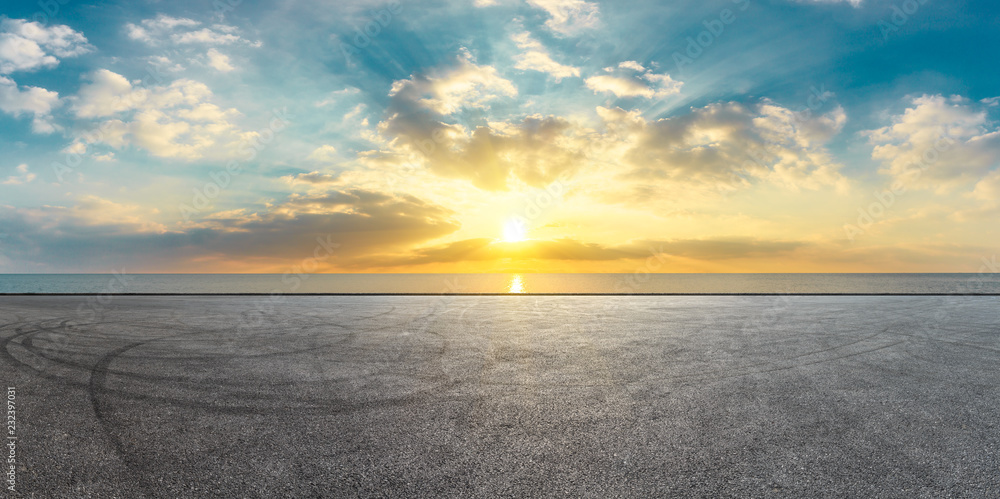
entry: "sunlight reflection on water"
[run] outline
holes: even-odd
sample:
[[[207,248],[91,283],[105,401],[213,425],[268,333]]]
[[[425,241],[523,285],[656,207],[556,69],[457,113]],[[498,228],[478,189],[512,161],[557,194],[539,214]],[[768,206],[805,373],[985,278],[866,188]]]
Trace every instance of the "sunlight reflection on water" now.
[[[522,276],[518,274],[514,274],[511,278],[509,285],[508,293],[515,294],[524,293],[525,291]]]
[[[636,272],[629,274],[555,274],[521,273],[467,274],[304,274],[300,280],[290,281],[281,274],[29,274],[0,274],[0,293],[86,293],[99,294],[118,289],[131,293],[191,293],[195,294],[232,293],[291,294],[300,293],[441,293],[503,293],[514,294],[537,293],[881,293],[1000,293],[1000,273],[964,274],[653,274]]]

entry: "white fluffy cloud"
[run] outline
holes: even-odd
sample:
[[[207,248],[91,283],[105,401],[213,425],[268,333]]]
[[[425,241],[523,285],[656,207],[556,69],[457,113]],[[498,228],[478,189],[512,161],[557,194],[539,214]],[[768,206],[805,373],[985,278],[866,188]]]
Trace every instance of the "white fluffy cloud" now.
[[[558,82],[564,78],[581,76],[578,68],[556,62],[542,44],[532,38],[529,32],[521,32],[512,36],[517,46],[524,51],[515,58],[517,69],[538,71],[548,73]]]
[[[972,209],[951,213],[958,219],[983,217],[984,216],[995,220],[996,216],[1000,213],[1000,170],[993,170],[987,174],[984,178],[977,182],[972,191],[967,194],[967,196],[979,202],[979,206]]]
[[[29,172],[28,164],[20,164],[16,169],[17,174],[9,177],[0,183],[6,185],[18,185],[32,182],[36,178],[35,174]]]
[[[126,25],[126,32],[130,38],[152,44],[156,42],[159,37],[165,33],[173,31],[179,28],[192,28],[199,25],[200,23],[191,19],[183,18],[176,18],[162,14],[159,14],[156,18],[143,20],[139,25],[130,23]]]
[[[528,4],[545,11],[549,14],[550,19],[544,24],[550,29],[560,34],[567,35],[576,34],[585,29],[596,27],[599,23],[599,9],[598,4],[581,0],[528,0]]]
[[[227,26],[216,26],[215,29],[205,28],[199,30],[182,33],[178,33],[171,36],[171,40],[178,44],[194,44],[199,43],[213,45],[222,45],[234,43],[243,40],[240,36],[233,34],[226,28],[232,28]]]
[[[57,66],[60,58],[75,57],[93,50],[84,35],[64,25],[58,25],[47,27],[35,22],[31,22],[21,19],[3,19],[0,23],[0,74],[7,74],[17,71],[25,71]]]
[[[713,104],[673,118],[649,121],[635,111],[627,111],[620,108],[597,108],[607,130],[601,141],[602,154],[610,159],[617,157],[627,170],[621,178],[647,190],[647,186],[701,188],[713,191],[730,190],[749,185],[752,181],[764,181],[795,190],[831,187],[844,192],[848,181],[839,173],[840,167],[824,147],[826,141],[840,130],[846,120],[842,109],[838,108],[825,115],[803,117],[773,103],[765,101],[751,106],[734,103]]]
[[[231,63],[229,57],[223,54],[214,48],[210,48],[207,53],[208,61],[208,65],[221,72],[227,72],[232,71],[236,68]]]
[[[389,95],[399,100],[416,102],[422,107],[444,115],[450,114],[464,107],[484,107],[487,102],[505,96],[512,97],[517,95],[517,89],[512,82],[501,77],[494,67],[477,65],[471,53],[463,49],[459,55],[454,66],[444,70],[422,75],[414,75],[411,79],[395,81]]]
[[[82,34],[64,25],[46,26],[21,19],[5,19],[0,20],[0,75],[22,71],[29,71],[53,67],[59,64],[60,58],[76,57],[93,49]],[[21,87],[12,79],[0,76],[0,110],[16,117],[28,113],[33,115],[32,128],[35,133],[50,133],[58,129],[51,119],[51,110],[59,104],[59,93],[38,87]]]
[[[761,137],[772,142],[780,142],[788,140],[800,147],[809,147],[824,143],[842,130],[848,118],[842,107],[838,106],[827,114],[815,116],[808,114],[797,113],[765,99],[759,108],[760,116],[754,118],[753,123],[759,131]]]
[[[611,93],[618,97],[628,97],[661,98],[680,93],[683,83],[673,80],[668,74],[657,74],[634,61],[626,61],[619,64],[617,68],[605,68],[606,74],[591,77],[586,80],[586,85],[596,93]]]
[[[908,108],[902,113],[891,118],[892,124],[866,133],[874,146],[872,157],[882,163],[881,173],[889,175],[908,188],[939,190],[945,191],[976,182],[984,178],[988,172],[1000,166],[1000,129],[992,128],[984,110],[977,104],[958,96],[925,95],[910,100]]]
[[[766,100],[749,106],[733,103],[710,105],[670,119],[649,121],[638,111],[598,107],[603,131],[565,117],[536,115],[476,124],[463,122],[463,115],[454,112],[481,103],[484,97],[495,98],[505,84],[482,85],[486,75],[497,78],[494,72],[461,56],[454,64],[394,84],[390,106],[378,129],[386,147],[377,154],[395,158],[399,165],[421,165],[437,177],[465,179],[484,190],[503,191],[520,184],[541,188],[566,175],[593,179],[596,191],[607,191],[609,175],[621,189],[613,197],[617,201],[640,198],[634,192],[729,191],[763,181],[794,190],[832,188],[844,192],[849,185],[824,145],[843,128],[847,117],[840,106],[823,115],[801,114]],[[636,86],[620,94],[652,97],[676,93],[680,86],[666,75],[655,74],[635,61],[625,61],[610,72],[630,75]],[[449,99],[440,98],[441,89],[462,89]]]
[[[143,20],[138,24],[130,23],[126,25],[126,33],[131,39],[143,42],[150,45],[159,45],[169,42],[176,45],[203,44],[210,45],[224,45],[238,43],[244,43],[254,46],[261,46],[259,41],[250,41],[240,36],[236,27],[227,25],[217,24],[202,28],[202,23],[188,18],[176,18],[159,13],[155,18]]]
[[[337,152],[335,147],[330,145],[323,145],[314,150],[307,158],[308,159],[313,161],[324,162],[326,163],[335,161],[337,157]]]
[[[51,133],[56,129],[51,119],[51,111],[59,102],[58,93],[37,87],[23,87],[19,89],[17,84],[12,79],[0,76],[0,110],[16,117],[26,113],[33,114],[32,129],[37,133]]]
[[[101,120],[96,125],[101,133],[86,135],[88,143],[102,143],[117,148],[134,145],[145,149],[155,156],[190,160],[209,156],[228,157],[234,155],[241,142],[249,137],[229,121],[240,113],[234,109],[223,109],[212,103],[212,92],[204,84],[186,79],[177,80],[168,85],[137,88],[121,75],[102,69],[89,74],[90,82],[83,85],[77,95],[71,98],[73,104],[71,109],[78,118]]]
[[[171,59],[169,57],[160,55],[161,56],[151,56],[146,59],[149,64],[154,67],[160,72],[170,73],[174,73],[182,71],[186,68],[184,65],[175,62]]]
[[[131,109],[148,97],[148,91],[142,89],[134,90],[132,84],[123,76],[108,70],[102,69],[89,74],[90,83],[82,85],[76,97],[72,98],[74,102],[72,109],[76,116],[82,118],[91,118],[109,116],[113,114]]]
[[[393,84],[390,105],[378,130],[388,149],[372,153],[387,157],[394,157],[409,164],[421,164],[435,174],[443,177],[464,179],[485,190],[506,190],[514,178],[531,185],[545,185],[574,166],[581,157],[581,147],[587,143],[575,135],[582,130],[564,119],[552,116],[532,115],[519,120],[490,122],[468,129],[457,111],[470,108],[480,108],[497,99],[518,95],[512,83],[500,77],[494,68],[477,64],[466,51],[450,64]]]

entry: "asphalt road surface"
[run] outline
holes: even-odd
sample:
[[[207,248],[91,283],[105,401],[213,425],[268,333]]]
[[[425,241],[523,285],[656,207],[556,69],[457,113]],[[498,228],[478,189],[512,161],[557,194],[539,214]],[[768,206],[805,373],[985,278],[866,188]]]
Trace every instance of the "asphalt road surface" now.
[[[0,297],[0,385],[15,388],[16,431],[14,497],[276,497],[411,496],[978,497],[1000,497],[1000,300],[992,297],[287,297],[277,304],[258,297],[118,297],[112,298]]]

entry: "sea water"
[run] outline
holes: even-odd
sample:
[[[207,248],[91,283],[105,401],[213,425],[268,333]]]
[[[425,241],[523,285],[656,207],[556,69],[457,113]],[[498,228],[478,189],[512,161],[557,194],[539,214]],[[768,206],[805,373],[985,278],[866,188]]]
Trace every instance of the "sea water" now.
[[[754,294],[1000,294],[1000,273],[965,274],[926,273],[922,274],[555,274],[521,273],[517,274],[115,274],[0,274],[0,293],[89,293],[94,294],[159,293],[209,294],[232,293],[297,294],[306,293],[357,294],[393,293],[409,294],[543,293],[566,294],[713,294],[717,293]]]

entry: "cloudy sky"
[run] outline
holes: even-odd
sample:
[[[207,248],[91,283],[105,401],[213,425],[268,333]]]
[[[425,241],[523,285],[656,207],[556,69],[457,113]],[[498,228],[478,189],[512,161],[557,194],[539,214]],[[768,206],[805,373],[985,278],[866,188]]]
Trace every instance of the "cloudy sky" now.
[[[1000,253],[1000,70],[1000,12],[992,2],[928,0],[560,0],[122,1],[49,0],[3,4],[0,22],[0,272],[285,272],[307,261],[320,272],[707,272],[978,272]]]

